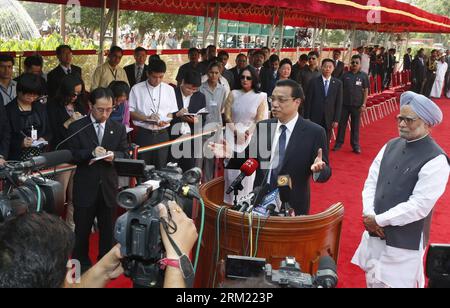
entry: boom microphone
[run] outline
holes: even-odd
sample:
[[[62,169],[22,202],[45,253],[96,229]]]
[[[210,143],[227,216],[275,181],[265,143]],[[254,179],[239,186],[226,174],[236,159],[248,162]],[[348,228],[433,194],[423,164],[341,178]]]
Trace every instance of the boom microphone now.
[[[40,156],[34,157],[27,161],[21,162],[14,165],[14,171],[29,170],[36,170],[42,168],[50,168],[55,167],[61,164],[68,163],[72,160],[72,153],[68,150],[63,150],[57,151],[52,152],[44,153]]]
[[[80,129],[75,132],[74,133],[63,140],[55,147],[55,151],[57,151],[61,145],[65,143],[72,138],[87,128],[95,124],[100,124],[100,121],[96,120],[98,121],[93,122],[91,121]]]
[[[259,166],[259,164],[257,160],[252,158],[253,159],[249,159],[241,166],[240,170],[241,172],[239,175],[232,183],[226,191],[226,194],[230,194],[233,190],[237,189],[241,184],[242,180],[247,176],[251,176],[256,170]]]

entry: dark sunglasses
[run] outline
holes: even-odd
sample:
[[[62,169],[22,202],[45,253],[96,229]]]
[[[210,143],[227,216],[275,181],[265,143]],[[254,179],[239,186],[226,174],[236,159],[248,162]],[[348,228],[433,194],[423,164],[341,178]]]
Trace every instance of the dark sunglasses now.
[[[243,80],[251,81],[254,79],[250,76],[241,76],[240,79]]]
[[[81,96],[81,93],[72,93],[71,92],[70,97],[77,97]]]
[[[308,58],[308,60],[317,60],[317,58],[315,57],[312,57]]]

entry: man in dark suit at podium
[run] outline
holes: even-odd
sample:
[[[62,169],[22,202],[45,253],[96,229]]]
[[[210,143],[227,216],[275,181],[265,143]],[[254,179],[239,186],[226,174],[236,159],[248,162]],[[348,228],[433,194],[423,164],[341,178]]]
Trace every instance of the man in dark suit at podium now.
[[[69,135],[80,132],[69,141],[69,148],[72,153],[74,162],[78,166],[74,177],[73,198],[76,242],[72,257],[80,261],[83,271],[90,267],[91,263],[89,256],[89,238],[95,217],[97,217],[100,234],[98,259],[104,256],[113,246],[113,218],[116,208],[116,197],[118,186],[118,176],[112,163],[115,158],[128,158],[127,150],[128,148],[126,130],[122,124],[109,119],[113,109],[113,95],[110,89],[98,88],[91,93],[90,100],[91,114],[75,122],[69,126]],[[92,159],[98,159],[95,163]]]
[[[256,172],[255,186],[263,186],[264,191],[268,192],[276,188],[277,179],[279,175],[289,175],[292,182],[292,187],[289,204],[295,211],[296,215],[308,215],[310,207],[310,177],[313,176],[314,181],[324,183],[331,177],[331,170],[328,160],[328,148],[325,130],[320,126],[304,119],[298,114],[298,110],[304,99],[303,90],[299,84],[291,80],[278,81],[271,98],[272,104],[272,111],[274,118],[257,123],[256,128],[249,145],[244,153],[233,153],[231,147],[225,140],[223,144],[210,143],[210,149],[219,157],[227,157],[231,158],[229,165],[241,165],[249,158],[256,158],[259,162],[259,167]]]

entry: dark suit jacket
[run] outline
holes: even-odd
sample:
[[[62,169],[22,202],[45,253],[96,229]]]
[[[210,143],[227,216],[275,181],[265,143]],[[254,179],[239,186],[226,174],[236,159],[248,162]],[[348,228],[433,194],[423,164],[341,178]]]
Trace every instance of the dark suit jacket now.
[[[50,98],[55,97],[64,77],[67,76],[63,69],[62,69],[60,65],[59,65],[47,74],[47,86],[48,94]],[[81,80],[82,78],[82,70],[79,66],[71,65],[71,75],[77,75]]]
[[[341,81],[333,77],[331,77],[327,98],[325,95],[325,90],[322,76],[314,79],[310,83],[305,102],[304,113],[305,118],[310,120],[320,125],[325,124],[327,129],[331,129],[332,123],[335,122],[339,122],[343,101],[343,86]],[[324,119],[326,123],[322,123]]]
[[[344,73],[345,67],[344,62],[340,61],[339,61],[333,72],[332,76],[336,78],[340,79]]]
[[[310,178],[312,174],[311,168],[321,147],[323,151],[323,160],[327,166],[320,174],[317,182],[325,182],[330,178],[332,173],[329,165],[326,135],[324,129],[318,125],[302,118],[300,115],[293,131],[286,149],[285,159],[278,175],[290,175],[292,182],[292,187],[290,201],[289,203],[295,210],[296,215],[308,215],[310,207]],[[255,132],[249,146],[245,152],[245,158],[240,159],[236,158],[230,160],[230,164],[237,166],[241,166],[247,158],[254,158],[258,160],[260,165],[256,172],[255,187],[260,186],[267,183],[268,175],[268,167],[270,163],[272,146],[272,142],[275,135],[275,131],[277,124],[277,119],[269,119],[257,123]],[[267,145],[267,148],[261,149],[257,139]],[[257,149],[257,153],[249,153],[250,149]]]
[[[269,68],[262,67],[260,74],[261,91],[267,93],[268,96],[271,96],[274,89],[277,81],[278,81],[278,75],[276,74],[274,78],[273,72],[274,71]]]
[[[232,88],[230,89],[232,90],[240,88],[240,83],[238,70],[236,66],[232,68],[229,71],[233,74],[234,78],[234,84],[229,86]]]
[[[3,102],[3,98],[0,94],[0,155],[7,159],[9,153],[10,133],[10,127],[9,122]]]
[[[204,94],[200,92],[197,92],[192,95],[188,109],[188,113],[196,113],[201,109],[206,107],[206,99]],[[177,98],[178,111],[184,108],[181,90],[179,86],[175,90],[176,100]],[[177,118],[175,113],[173,113],[173,119],[171,122],[171,133],[173,127],[178,123],[182,123],[181,118]],[[192,133],[194,133],[194,124],[189,124]],[[204,125],[204,119],[200,115],[199,119]],[[176,133],[171,136],[175,138],[180,135]]]
[[[73,161],[77,166],[76,172],[74,177],[73,196],[74,206],[83,207],[90,207],[95,205],[96,200],[99,189],[102,189],[105,203],[108,207],[112,207],[116,206],[116,197],[118,186],[118,179],[116,171],[113,164],[105,161],[98,161],[89,166],[89,162],[93,157],[92,153],[98,145],[97,137],[94,126],[87,128],[71,139],[68,143],[73,156]],[[107,151],[113,151],[116,158],[128,158],[127,148],[128,149],[126,130],[123,125],[108,118],[106,123],[102,145]],[[73,123],[69,127],[68,134],[72,134],[79,130],[92,121],[89,115]]]
[[[412,60],[412,56],[409,54],[405,54],[404,56],[403,69],[406,70],[411,70]]]
[[[135,64],[130,64],[132,65],[125,66],[124,69],[127,75],[128,80],[130,85],[130,88],[134,86],[136,84],[147,80],[147,74],[146,74],[148,67],[147,65],[144,66],[144,70],[142,74],[141,79],[140,81],[136,81],[135,70]]]
[[[414,78],[418,83],[422,83],[422,82],[425,78],[426,74],[425,59],[423,59],[423,65],[419,57],[415,57],[415,58],[412,63],[411,67],[412,71],[412,77],[414,82]]]

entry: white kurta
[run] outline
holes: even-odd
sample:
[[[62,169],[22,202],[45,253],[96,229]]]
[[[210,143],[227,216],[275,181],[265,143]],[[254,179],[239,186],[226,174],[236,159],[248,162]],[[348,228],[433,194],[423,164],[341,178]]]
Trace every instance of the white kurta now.
[[[436,78],[434,83],[432,89],[430,96],[436,98],[440,98],[442,94],[445,83],[445,76],[447,71],[448,65],[445,61],[443,64],[440,60],[437,65]]]
[[[367,273],[371,273],[375,279],[392,288],[407,288],[424,287],[425,279],[424,280],[423,260],[424,252],[422,243],[419,251],[403,249],[387,246],[386,241],[371,236],[365,231],[362,236],[361,242],[351,262],[358,266]],[[385,213],[375,216],[378,225],[382,227],[391,226],[403,226],[422,219],[428,216],[437,201],[445,191],[449,174],[449,165],[445,156],[440,155],[423,166],[419,173],[419,178],[411,196],[407,202],[401,203]],[[363,199],[363,215],[375,215],[374,202],[376,189],[381,163],[386,147],[385,145],[375,159],[370,168],[368,177],[366,181],[362,195]]]

